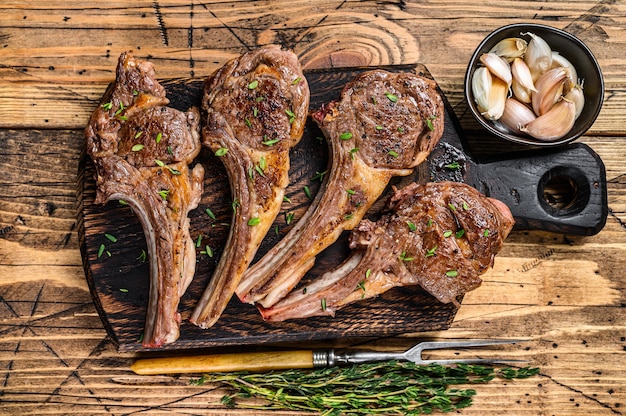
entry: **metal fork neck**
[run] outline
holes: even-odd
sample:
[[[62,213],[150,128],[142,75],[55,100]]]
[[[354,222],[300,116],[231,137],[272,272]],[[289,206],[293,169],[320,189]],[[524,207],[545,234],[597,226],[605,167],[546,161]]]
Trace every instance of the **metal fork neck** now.
[[[313,351],[313,364],[315,368],[328,367],[339,365],[359,364],[368,362],[398,359],[400,354],[396,353],[389,353],[374,351],[336,351],[332,349],[330,350],[321,350]]]

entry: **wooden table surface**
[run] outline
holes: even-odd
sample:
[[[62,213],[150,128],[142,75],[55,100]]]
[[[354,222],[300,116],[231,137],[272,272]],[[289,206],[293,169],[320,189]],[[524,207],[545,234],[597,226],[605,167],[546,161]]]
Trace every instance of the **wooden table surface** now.
[[[609,216],[601,233],[584,237],[537,231],[513,231],[480,288],[466,296],[449,330],[381,339],[331,341],[327,344],[343,346],[361,345],[382,349],[402,349],[420,338],[527,338],[524,348],[515,346],[497,352],[524,359],[541,368],[539,376],[519,381],[495,381],[479,387],[473,406],[458,413],[477,415],[513,414],[518,415],[610,415],[626,413],[626,272],[626,56],[626,1],[394,1],[244,1],[120,0],[114,1],[2,0],[0,8],[0,414],[15,415],[44,414],[266,414],[244,410],[227,410],[217,405],[225,390],[189,384],[190,376],[138,378],[128,369],[136,354],[119,352],[104,330],[89,293],[79,249],[76,202],[78,161],[84,142],[82,130],[109,82],[113,80],[118,54],[129,49],[155,63],[159,78],[204,77],[230,58],[262,44],[277,43],[295,50],[305,68],[424,63],[436,79],[469,136],[481,137],[478,126],[468,113],[462,92],[465,67],[476,45],[491,31],[505,24],[527,22],[550,24],[576,35],[590,47],[602,67],[606,88],[603,110],[587,134],[579,139],[599,154],[606,166]]]

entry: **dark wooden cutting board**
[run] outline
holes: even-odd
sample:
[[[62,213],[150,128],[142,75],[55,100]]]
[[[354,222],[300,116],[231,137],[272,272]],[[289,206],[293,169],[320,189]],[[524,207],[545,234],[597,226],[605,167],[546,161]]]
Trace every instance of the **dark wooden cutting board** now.
[[[201,243],[197,250],[196,276],[178,306],[183,319],[180,339],[159,349],[171,350],[236,345],[393,335],[404,333],[447,329],[457,311],[453,305],[440,303],[419,288],[401,288],[392,290],[379,297],[351,305],[338,312],[336,317],[319,317],[276,323],[264,322],[254,307],[240,302],[234,297],[216,325],[204,331],[186,321],[204,289],[218,261],[227,236],[231,215],[231,198],[226,171],[215,156],[204,149],[195,161],[205,167],[204,193],[198,208],[190,213],[192,237],[196,242],[201,234]],[[446,180],[464,181],[509,204],[520,228],[541,229],[578,234],[593,234],[603,227],[606,216],[606,194],[603,164],[586,145],[574,145],[551,152],[512,154],[484,161],[476,161],[468,150],[453,112],[447,105],[444,136],[428,162],[417,168],[412,176],[394,179],[391,183],[401,186],[411,181]],[[147,251],[144,235],[138,220],[127,206],[112,201],[104,206],[94,204],[95,193],[94,168],[87,155],[81,158],[79,170],[79,236],[85,272],[95,304],[109,334],[122,351],[142,350],[141,341],[148,297],[149,277],[148,262],[142,260],[142,253]],[[280,215],[259,249],[257,259],[275,244],[303,214],[310,201],[304,191],[306,185],[314,196],[321,182],[314,177],[327,168],[327,147],[314,123],[308,122],[302,141],[291,152],[290,185],[285,193],[291,202],[284,204]],[[357,74],[372,67],[306,71],[311,91],[311,109],[338,97],[342,86]],[[173,107],[183,110],[200,104],[203,79],[163,81]],[[318,257],[316,264],[305,278],[312,278],[338,265],[348,252],[345,236]],[[569,178],[571,203],[562,207],[540,202],[547,182],[552,187],[552,177]],[[412,71],[431,77],[424,65],[386,67],[391,71]],[[370,214],[375,216],[385,199],[383,195]],[[207,245],[213,250],[213,257],[202,253]],[[215,215],[215,220],[206,213],[207,208]],[[294,219],[287,225],[287,217],[292,214]],[[533,199],[534,204],[527,204],[527,198]],[[449,168],[455,161],[459,168]],[[115,243],[105,235],[115,236]]]

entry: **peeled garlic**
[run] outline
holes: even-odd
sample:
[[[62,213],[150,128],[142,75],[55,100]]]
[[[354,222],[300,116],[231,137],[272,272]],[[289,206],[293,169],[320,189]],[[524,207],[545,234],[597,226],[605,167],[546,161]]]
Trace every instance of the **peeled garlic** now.
[[[535,88],[530,70],[528,66],[525,61],[521,58],[515,58],[511,64],[511,70],[513,78],[517,80],[520,85],[531,91],[535,92],[537,88]]]
[[[479,59],[482,64],[485,65],[494,76],[499,78],[504,81],[507,85],[507,87],[511,85],[512,79],[512,75],[511,68],[506,60],[493,53],[486,53],[481,55]]]
[[[489,52],[501,57],[505,59],[509,62],[516,58],[523,56],[526,51],[528,45],[527,41],[521,38],[512,37],[510,38],[506,38],[498,42]]]
[[[504,111],[499,120],[508,130],[514,133],[521,133],[520,128],[532,122],[536,117],[532,110],[527,106],[514,98],[506,98]]]
[[[581,85],[576,84],[570,90],[564,97],[564,99],[568,100],[573,102],[575,106],[575,120],[579,117],[582,112],[585,103],[585,99],[583,89]]]
[[[504,81],[497,77],[493,77],[488,99],[488,106],[487,111],[483,112],[482,115],[489,120],[498,120],[504,112],[505,102],[508,95],[509,87]]]
[[[536,81],[535,86],[538,91],[532,94],[532,108],[536,115],[541,115],[547,112],[562,97],[565,81],[568,77],[568,73],[566,69],[562,67],[557,67],[546,72]]]
[[[562,99],[557,103],[546,113],[538,117],[526,125],[521,127],[520,130],[539,140],[548,141],[552,141],[557,140],[567,134],[572,128],[574,124],[576,108],[574,103],[566,99]]]
[[[491,88],[492,80],[491,72],[485,67],[479,67],[474,72],[472,79],[472,85],[471,83],[473,97],[478,109],[482,113],[488,110],[489,103],[489,92]]]
[[[521,35],[527,35],[531,37],[524,59],[529,67],[534,80],[535,80],[552,67],[552,52],[550,46],[546,43],[544,39],[530,32],[523,34]]]
[[[569,72],[569,76],[572,86],[578,84],[577,72],[576,69],[571,62],[557,52],[553,51],[552,54],[552,68],[558,67],[562,67],[566,68]]]
[[[523,86],[514,78],[512,82],[511,89],[515,98],[519,101],[523,103],[531,103],[531,91],[527,88]]]

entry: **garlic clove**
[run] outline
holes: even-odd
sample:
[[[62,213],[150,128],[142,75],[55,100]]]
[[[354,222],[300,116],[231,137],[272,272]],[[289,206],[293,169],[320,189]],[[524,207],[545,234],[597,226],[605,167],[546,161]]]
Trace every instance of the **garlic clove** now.
[[[489,120],[497,120],[503,115],[505,104],[509,89],[508,85],[504,81],[497,77],[493,77],[489,93],[487,110],[481,113],[483,116]]]
[[[486,112],[489,106],[489,94],[492,82],[492,75],[486,67],[479,67],[474,71],[471,84],[473,97],[478,109],[481,113]]]
[[[479,59],[481,63],[487,67],[492,74],[502,80],[507,84],[507,87],[511,85],[512,79],[512,75],[511,68],[507,61],[497,55],[493,53],[486,53],[481,55]]]
[[[527,104],[531,103],[531,91],[527,88],[521,85],[517,79],[513,78],[511,89],[514,97],[519,101]]]
[[[537,92],[531,95],[532,108],[536,115],[541,115],[547,112],[561,98],[568,75],[568,71],[562,67],[558,67],[545,72],[535,83],[535,85]]]
[[[550,47],[546,41],[541,37],[530,32],[521,34],[524,35],[528,35],[531,39],[528,45],[524,59],[529,67],[534,80],[538,79],[541,75],[551,68],[552,64],[552,52]]]
[[[511,70],[513,78],[517,80],[522,86],[531,91],[536,92],[536,89],[533,81],[532,76],[530,69],[526,63],[522,58],[515,58],[511,64]]]
[[[506,99],[503,113],[499,120],[509,131],[517,134],[521,133],[520,128],[535,120],[536,116],[528,106],[520,102],[514,98],[511,97]]]
[[[579,117],[582,112],[585,103],[585,99],[583,89],[581,85],[575,84],[570,90],[564,97],[564,99],[568,100],[573,102],[575,107],[575,120]]]
[[[528,45],[527,41],[521,38],[512,37],[510,38],[506,38],[498,42],[489,52],[493,53],[509,62],[516,58],[522,57],[526,53],[527,45]]]
[[[568,69],[570,81],[572,86],[579,83],[576,69],[571,62],[557,52],[553,51],[552,54],[552,64],[551,68],[562,67]]]
[[[574,103],[566,99],[562,99],[557,103],[547,112],[524,126],[521,127],[520,130],[539,140],[546,141],[552,141],[560,139],[568,133],[574,125],[576,108]]]

